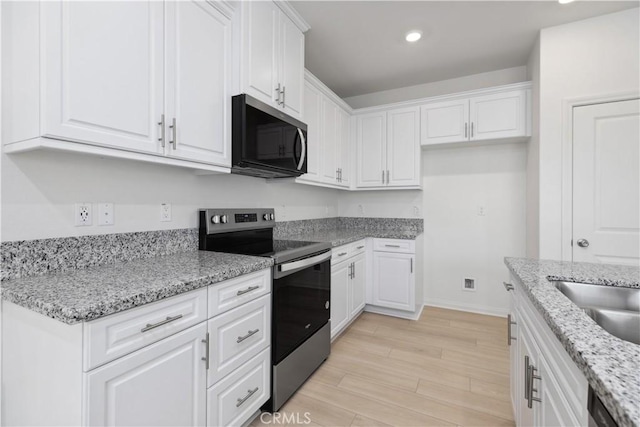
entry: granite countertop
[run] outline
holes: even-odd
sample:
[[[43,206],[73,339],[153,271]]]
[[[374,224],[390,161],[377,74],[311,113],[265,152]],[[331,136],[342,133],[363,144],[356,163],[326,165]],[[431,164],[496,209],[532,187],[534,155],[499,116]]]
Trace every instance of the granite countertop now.
[[[273,260],[269,258],[200,251],[190,251],[176,254],[116,263],[69,272],[8,280],[2,282],[1,295],[3,299],[68,324],[91,320],[149,303],[273,266]]]
[[[331,243],[332,247],[336,247],[363,239],[368,237],[410,240],[414,240],[418,235],[422,234],[422,231],[397,229],[380,229],[374,230],[368,229],[346,228],[335,228],[319,231],[303,231],[292,233],[286,233],[282,234],[277,237],[279,239],[320,242],[324,242]]]
[[[600,284],[608,286],[640,287],[640,269],[633,267],[598,264],[524,259],[520,258],[505,258],[505,263],[513,274],[520,280],[527,295],[573,360],[581,370],[592,387],[620,426],[640,426],[640,346],[620,339],[608,333],[598,325],[586,314],[551,284],[550,280],[560,280]]]

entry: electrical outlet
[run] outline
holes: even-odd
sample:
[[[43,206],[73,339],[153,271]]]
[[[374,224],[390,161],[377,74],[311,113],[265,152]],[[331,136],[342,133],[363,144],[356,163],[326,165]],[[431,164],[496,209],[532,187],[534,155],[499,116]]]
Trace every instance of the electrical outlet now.
[[[478,205],[477,208],[477,215],[480,216],[486,216],[487,212],[487,210],[486,206],[482,205]]]
[[[171,204],[167,203],[162,203],[160,206],[160,221],[163,222],[169,222],[172,220],[171,217]]]
[[[74,218],[75,226],[92,226],[92,207],[91,203],[75,203]]]
[[[97,223],[99,226],[112,225],[114,224],[114,207],[113,203],[105,202],[98,202],[98,214]]]
[[[363,215],[364,213],[364,209],[363,205],[359,204],[358,207],[358,213],[359,215]]]
[[[413,212],[415,217],[419,217],[420,215],[420,210],[418,206],[413,206]]]

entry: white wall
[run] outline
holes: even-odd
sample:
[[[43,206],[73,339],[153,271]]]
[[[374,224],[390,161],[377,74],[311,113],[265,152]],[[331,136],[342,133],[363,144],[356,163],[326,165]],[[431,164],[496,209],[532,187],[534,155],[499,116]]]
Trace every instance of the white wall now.
[[[2,154],[1,164],[2,202],[2,238],[6,241],[97,234],[197,227],[197,209],[212,207],[275,207],[278,221],[337,216],[339,191],[291,183],[267,183],[264,179],[230,175],[215,175],[199,176],[190,170],[144,163],[71,154],[40,151],[10,155]],[[94,206],[94,226],[76,228],[72,223],[75,202],[113,202],[115,206],[115,226],[97,226]],[[163,201],[172,204],[172,222],[160,222],[160,205]]]
[[[458,78],[378,92],[345,98],[344,100],[353,108],[362,108],[379,105],[441,95],[514,83],[525,81],[526,79],[527,70],[525,66],[511,68],[471,75]]]
[[[527,207],[526,216],[526,256],[532,258],[539,258],[539,217],[540,205],[539,201],[540,193],[539,189],[540,171],[539,156],[540,144],[539,126],[540,98],[540,39],[538,38],[528,60],[527,69],[527,77],[532,83],[532,88],[531,92],[532,96],[531,104],[532,108],[532,134],[527,145],[527,175],[526,190],[527,196],[526,203]]]
[[[563,102],[573,98],[598,97],[640,90],[640,35],[639,8],[616,13],[541,30],[540,46],[539,161],[540,166],[539,181],[539,254],[540,258],[562,259],[562,207],[563,139],[564,127],[570,126],[571,114],[563,118]]]
[[[340,195],[339,212],[339,216],[352,217],[370,217],[393,218],[423,218],[423,195],[422,191],[416,190],[387,190],[385,191],[367,191],[345,192]]]
[[[525,256],[526,164],[526,145],[521,143],[432,149],[422,152],[423,169],[425,234],[425,304],[502,315],[506,315],[508,308],[508,295],[501,282],[509,280],[509,273],[503,262],[505,256]],[[477,292],[470,292],[461,290],[464,277],[476,279]],[[482,205],[486,214],[480,217],[477,210]]]

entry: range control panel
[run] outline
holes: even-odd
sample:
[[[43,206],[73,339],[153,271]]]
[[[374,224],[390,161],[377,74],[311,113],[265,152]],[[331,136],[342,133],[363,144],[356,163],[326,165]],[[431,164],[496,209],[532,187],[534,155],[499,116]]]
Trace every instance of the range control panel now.
[[[274,209],[224,209],[214,208],[212,209],[201,209],[199,212],[199,220],[201,229],[205,228],[207,234],[262,228],[272,228],[275,224],[275,216]]]

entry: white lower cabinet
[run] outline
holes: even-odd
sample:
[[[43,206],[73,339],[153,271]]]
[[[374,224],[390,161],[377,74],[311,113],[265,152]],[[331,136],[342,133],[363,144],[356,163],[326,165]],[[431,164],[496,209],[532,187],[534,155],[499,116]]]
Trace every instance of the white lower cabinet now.
[[[566,352],[551,330],[524,293],[518,281],[513,278],[512,297],[511,320],[516,322],[517,326],[511,325],[512,344],[510,350],[511,395],[516,425],[521,426],[585,426],[588,420],[587,403],[588,384],[585,377]]]
[[[203,338],[206,334],[206,325],[202,323],[94,370],[86,374],[86,425],[109,425],[130,426],[137,425],[160,426],[192,426],[204,424],[206,413],[206,364],[202,359],[207,351]]]
[[[422,297],[416,298],[416,293],[420,291],[420,286],[416,287],[416,246],[414,241],[390,239],[373,239],[372,266],[372,287],[368,303],[376,307],[413,312],[416,311],[416,302]]]
[[[331,338],[334,339],[363,311],[365,304],[366,271],[365,266],[365,240],[334,248],[332,255],[331,298]]]
[[[266,269],[82,324],[69,325],[2,300],[3,425],[19,425],[202,426],[242,425],[270,398],[271,286],[271,269]]]
[[[243,365],[242,369],[238,369],[210,388],[207,392],[207,426],[241,426],[270,398],[270,349],[267,348]]]

